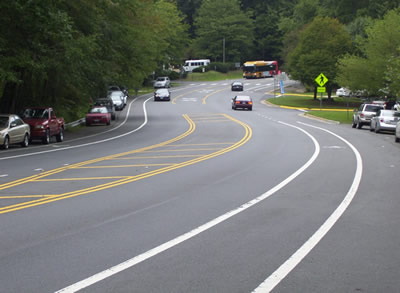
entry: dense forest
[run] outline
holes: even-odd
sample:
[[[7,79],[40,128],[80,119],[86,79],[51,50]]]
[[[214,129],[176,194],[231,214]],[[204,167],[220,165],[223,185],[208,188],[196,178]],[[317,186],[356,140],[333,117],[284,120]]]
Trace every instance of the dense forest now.
[[[104,95],[107,85],[120,84],[132,89],[141,87],[153,74],[168,74],[165,70],[180,67],[185,59],[208,58],[215,62],[222,62],[224,56],[226,62],[243,62],[247,60],[278,60],[285,71],[308,87],[315,87],[314,78],[322,72],[329,78],[328,89],[344,85],[352,90],[365,90],[371,95],[396,97],[400,95],[400,0],[170,0],[82,0],[78,1],[58,0],[5,0],[0,2],[0,112],[18,112],[22,107],[42,104],[51,105],[68,120],[77,119],[88,107],[90,99]]]

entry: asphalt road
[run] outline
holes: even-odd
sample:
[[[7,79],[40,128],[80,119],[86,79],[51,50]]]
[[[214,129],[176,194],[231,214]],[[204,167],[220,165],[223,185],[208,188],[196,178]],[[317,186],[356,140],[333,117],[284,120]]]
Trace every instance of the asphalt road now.
[[[273,79],[245,80],[245,91],[241,93],[230,92],[230,81],[210,83],[186,83],[172,89],[172,100],[168,102],[154,102],[150,94],[128,100],[128,105],[110,126],[89,127],[66,133],[64,143],[34,144],[27,148],[13,147],[0,153],[0,293],[39,292],[352,292],[399,292],[400,268],[399,198],[400,144],[395,144],[393,134],[372,134],[367,127],[359,130],[350,127],[304,117],[300,111],[272,107],[262,102],[271,95]],[[254,102],[253,111],[231,109],[230,100],[236,93],[250,95]]]

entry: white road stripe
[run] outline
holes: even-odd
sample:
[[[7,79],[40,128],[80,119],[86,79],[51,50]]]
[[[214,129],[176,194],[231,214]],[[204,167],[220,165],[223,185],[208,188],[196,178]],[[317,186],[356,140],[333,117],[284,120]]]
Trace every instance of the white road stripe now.
[[[355,155],[357,164],[355,175],[351,187],[343,200],[340,204],[327,220],[323,224],[294,254],[288,258],[286,262],[284,263],[253,291],[253,293],[264,293],[272,291],[281,281],[283,279],[299,264],[330,230],[346,210],[352,201],[358,189],[362,175],[362,159],[360,154],[356,148],[348,141],[336,134],[328,130],[307,124],[298,122],[298,123],[324,131],[338,138],[347,144],[351,148]]]
[[[319,154],[320,150],[320,146],[314,137],[306,131],[299,127],[283,123],[283,124],[297,129],[304,133],[313,141],[315,148],[314,154],[312,156],[304,165],[280,183],[265,193],[235,209],[228,212],[178,237],[147,251],[124,262],[105,270],[85,279],[60,290],[55,293],[70,293],[79,291],[103,280],[118,273],[130,268],[187,240],[209,229],[234,216],[242,212],[266,199],[281,189],[293,180],[303,172],[315,161]]]

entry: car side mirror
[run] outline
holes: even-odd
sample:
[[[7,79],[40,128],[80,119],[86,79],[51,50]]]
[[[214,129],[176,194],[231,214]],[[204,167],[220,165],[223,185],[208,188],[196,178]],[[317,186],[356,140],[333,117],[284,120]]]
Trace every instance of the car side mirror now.
[[[18,125],[14,122],[13,122],[10,124],[10,128],[16,127]]]

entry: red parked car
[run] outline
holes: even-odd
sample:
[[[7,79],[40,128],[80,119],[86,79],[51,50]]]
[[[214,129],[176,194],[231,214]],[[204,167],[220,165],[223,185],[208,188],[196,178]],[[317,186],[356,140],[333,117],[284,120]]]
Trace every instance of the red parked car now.
[[[86,124],[87,126],[95,124],[103,124],[110,125],[111,121],[111,115],[108,111],[106,107],[92,107],[86,115]]]

